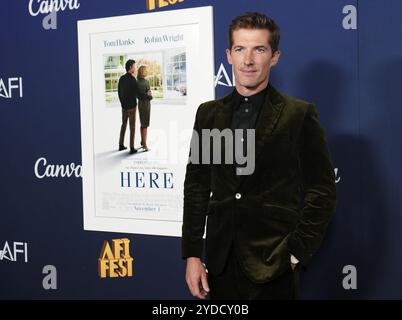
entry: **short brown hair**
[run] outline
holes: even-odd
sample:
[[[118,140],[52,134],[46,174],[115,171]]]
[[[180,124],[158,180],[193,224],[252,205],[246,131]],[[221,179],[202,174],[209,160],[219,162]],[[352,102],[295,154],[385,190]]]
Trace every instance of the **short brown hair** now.
[[[229,27],[229,49],[231,49],[233,45],[233,32],[240,29],[265,29],[270,31],[269,44],[271,47],[273,53],[277,51],[279,46],[280,36],[280,30],[274,20],[263,14],[256,12],[246,12],[244,15],[236,17],[232,22]]]

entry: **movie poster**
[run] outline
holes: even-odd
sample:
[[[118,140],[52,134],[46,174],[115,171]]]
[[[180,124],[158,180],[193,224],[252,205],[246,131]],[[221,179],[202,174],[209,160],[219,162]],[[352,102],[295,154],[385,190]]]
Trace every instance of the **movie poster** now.
[[[212,7],[187,9],[131,15],[82,21],[78,22],[81,122],[83,183],[84,230],[94,230],[176,236],[181,236],[184,179],[196,109],[201,103],[214,98],[214,73]],[[135,111],[134,146],[139,152],[130,154],[129,142],[130,136],[130,125],[128,120],[123,143],[128,149],[119,151],[119,140],[122,123],[122,109],[118,92],[120,78],[126,74],[125,64],[129,59],[135,60],[137,72],[134,76],[138,80],[138,76],[147,81],[152,98],[147,112],[141,110],[143,119],[149,118],[146,136],[148,151],[141,146],[139,105]],[[137,73],[140,67],[146,70],[145,76]]]

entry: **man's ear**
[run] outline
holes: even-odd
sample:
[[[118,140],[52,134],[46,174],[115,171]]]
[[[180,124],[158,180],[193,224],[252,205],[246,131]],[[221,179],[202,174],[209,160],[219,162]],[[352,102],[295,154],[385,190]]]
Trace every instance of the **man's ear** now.
[[[232,64],[231,49],[226,49],[226,51],[228,63],[232,65]]]
[[[281,53],[278,49],[277,51],[275,51],[272,58],[270,63],[270,67],[272,67],[276,65],[279,61],[279,60]]]

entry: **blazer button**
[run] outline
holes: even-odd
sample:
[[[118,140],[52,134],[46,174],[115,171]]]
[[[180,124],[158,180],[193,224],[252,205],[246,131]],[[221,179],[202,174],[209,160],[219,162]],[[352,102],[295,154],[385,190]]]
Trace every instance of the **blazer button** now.
[[[240,199],[241,198],[241,194],[240,193],[236,193],[235,197],[236,199]]]

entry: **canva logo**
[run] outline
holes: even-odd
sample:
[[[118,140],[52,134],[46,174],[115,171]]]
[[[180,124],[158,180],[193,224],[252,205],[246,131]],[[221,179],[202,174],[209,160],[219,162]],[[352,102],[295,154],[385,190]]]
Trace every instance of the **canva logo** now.
[[[185,1],[183,0],[147,0],[146,3],[147,10],[153,10],[157,8],[160,8],[175,4],[181,2]]]
[[[77,178],[81,177],[81,172],[82,166],[77,164],[73,163],[66,165],[62,165],[48,164],[46,158],[42,157],[35,162],[34,168],[35,176],[40,179],[46,178],[63,177],[77,177]]]
[[[45,30],[57,29],[57,13],[61,11],[70,10],[75,10],[79,9],[80,5],[79,0],[30,0],[28,6],[29,14],[34,17],[40,14],[45,14],[47,15],[43,18],[42,25]]]
[[[0,77],[0,97],[8,99],[12,99],[13,97],[17,97],[22,98],[23,96],[23,86],[22,77],[13,77],[4,80]]]
[[[29,12],[31,16],[37,16],[40,14],[48,14],[54,12],[64,11],[68,9],[71,10],[77,10],[80,6],[79,0],[29,0]]]
[[[7,260],[14,262],[16,262],[22,260],[26,263],[28,262],[28,244],[25,242],[12,242],[10,245],[7,240],[1,248],[0,253],[0,261]]]
[[[132,272],[132,263],[133,259],[130,255],[130,240],[126,238],[121,239],[116,239],[112,240],[112,246],[110,246],[108,241],[104,241],[103,245],[98,262],[98,273],[99,277],[104,278],[108,277],[112,278],[121,277],[131,277],[133,273]]]

